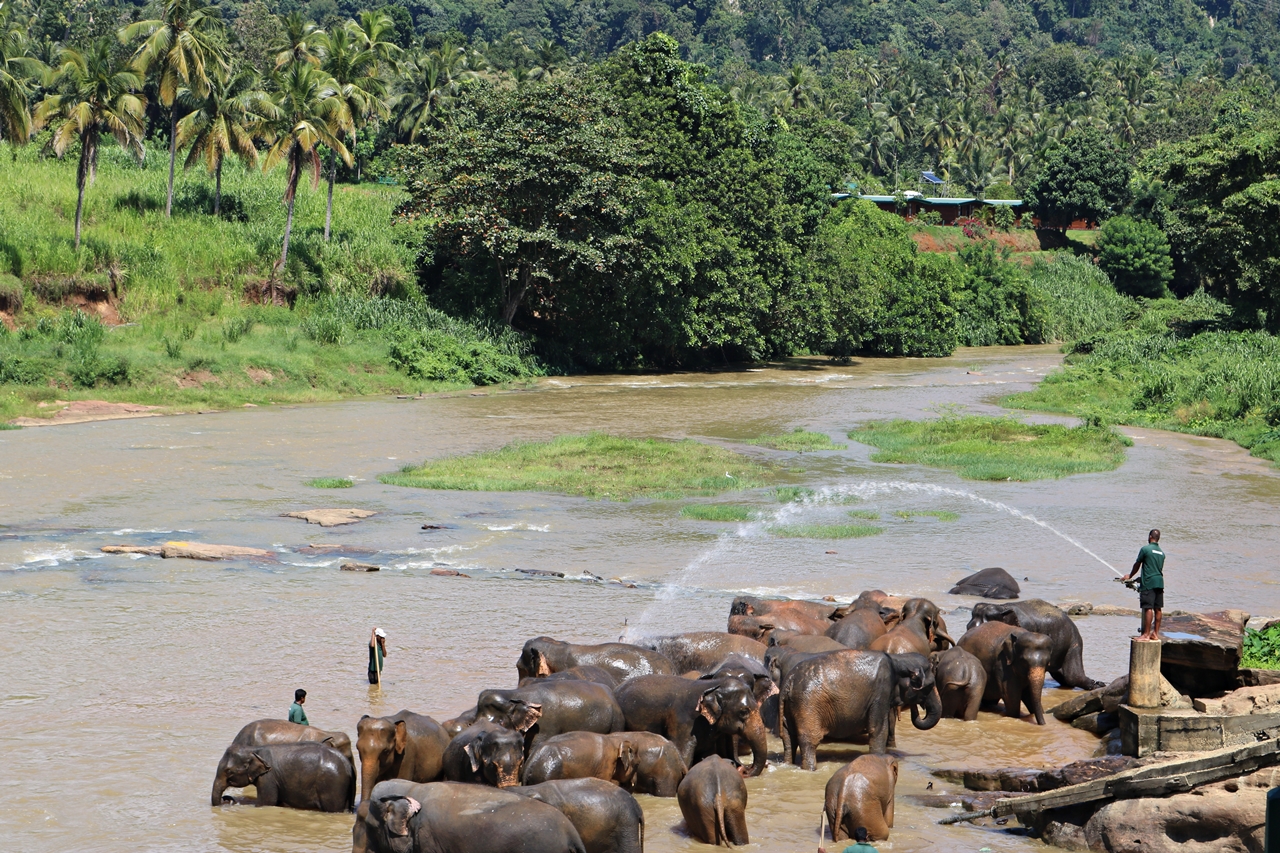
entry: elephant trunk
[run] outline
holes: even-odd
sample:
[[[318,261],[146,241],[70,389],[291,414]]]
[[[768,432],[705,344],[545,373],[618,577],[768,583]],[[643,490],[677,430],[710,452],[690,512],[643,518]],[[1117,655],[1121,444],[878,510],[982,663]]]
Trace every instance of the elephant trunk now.
[[[911,712],[912,723],[915,728],[921,730],[929,730],[936,726],[942,717],[942,710],[940,697],[936,687],[931,687],[928,693],[923,696],[923,702],[918,704],[912,703]],[[922,719],[919,715],[920,704],[924,707],[925,715]]]
[[[743,732],[743,736],[751,747],[753,758],[753,763],[747,775],[753,777],[760,775],[766,767],[767,761],[767,733],[758,708],[752,711],[745,724]]]
[[[944,651],[948,648],[956,645],[955,641],[945,630],[939,629],[935,631],[935,641],[934,645],[936,650],[940,651]]]
[[[1025,699],[1029,709],[1034,714],[1037,725],[1045,725],[1045,719],[1042,702],[1042,692],[1044,684],[1046,671],[1044,667],[1034,667],[1029,671]]]
[[[219,764],[213,785],[211,797],[211,804],[214,808],[222,804],[222,796],[228,786],[226,761],[225,757]]]
[[[373,788],[380,779],[380,768],[377,756],[371,756],[367,758],[362,756],[360,779],[360,802],[367,803]]]

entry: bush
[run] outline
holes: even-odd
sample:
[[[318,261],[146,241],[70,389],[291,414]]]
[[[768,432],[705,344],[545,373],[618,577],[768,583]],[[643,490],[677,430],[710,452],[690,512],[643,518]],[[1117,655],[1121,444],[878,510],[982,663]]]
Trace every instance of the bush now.
[[[462,340],[443,331],[429,329],[425,330],[399,330],[393,334],[389,355],[392,363],[412,377],[434,381],[490,385],[530,376],[531,372],[520,358],[503,351],[488,340]]]
[[[1037,260],[1030,269],[1030,283],[1039,307],[1040,341],[1076,341],[1121,328],[1140,311],[1135,301],[1116,292],[1105,274],[1089,260],[1061,253],[1049,262]]]
[[[930,210],[928,211],[923,211],[915,217],[915,221],[921,225],[930,226],[936,226],[940,225],[942,221],[941,214],[937,211]]]
[[[958,252],[964,267],[964,287],[958,292],[959,314],[957,329],[959,343],[964,346],[1012,345],[1041,342],[1043,324],[1040,319],[1041,310],[1027,273],[1022,267],[1008,262],[1007,257],[998,255],[992,243],[982,242],[962,247]]]
[[[1154,224],[1126,216],[1116,216],[1104,222],[1098,240],[1100,268],[1112,278],[1118,291],[1133,296],[1156,298],[1170,295],[1167,286],[1173,277],[1173,266],[1168,239]]]

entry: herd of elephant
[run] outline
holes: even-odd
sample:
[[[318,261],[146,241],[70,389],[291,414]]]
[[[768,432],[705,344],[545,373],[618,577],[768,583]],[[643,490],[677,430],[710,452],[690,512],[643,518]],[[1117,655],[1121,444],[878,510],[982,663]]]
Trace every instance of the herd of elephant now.
[[[815,771],[817,746],[831,741],[867,744],[869,751],[836,771],[826,786],[825,813],[835,841],[863,826],[873,841],[889,837],[898,765],[891,755],[899,710],[908,708],[915,729],[930,730],[943,716],[973,721],[980,707],[1003,705],[1005,715],[1019,717],[1024,703],[1037,724],[1045,724],[1041,693],[1047,673],[1064,688],[1100,686],[1084,674],[1081,636],[1066,612],[1044,601],[976,604],[965,635],[953,641],[937,605],[925,598],[897,599],[879,591],[865,591],[848,606],[793,600],[734,599],[726,632],[687,633],[638,641],[580,645],[540,636],[525,643],[517,663],[518,687],[482,691],[475,706],[445,723],[407,710],[387,717],[363,716],[357,724],[360,794],[356,810],[357,766],[349,736],[273,719],[246,724],[220,759],[211,803],[241,802],[334,812],[355,810],[352,853],[641,853],[645,818],[633,793],[676,798],[690,835],[708,844],[748,844],[746,778],[766,768],[768,730],[782,737],[785,760]],[[256,797],[237,800],[225,791],[255,785]],[[750,750],[751,764],[739,764],[739,754]]]

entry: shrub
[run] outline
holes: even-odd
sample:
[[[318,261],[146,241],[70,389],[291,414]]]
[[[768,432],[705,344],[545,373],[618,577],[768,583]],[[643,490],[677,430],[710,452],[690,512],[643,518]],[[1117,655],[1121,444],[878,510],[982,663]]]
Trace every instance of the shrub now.
[[[1111,277],[1117,290],[1128,295],[1155,298],[1170,295],[1167,286],[1173,277],[1173,267],[1168,240],[1158,227],[1146,221],[1134,219],[1128,216],[1117,216],[1105,221],[1098,239],[1100,268]]]
[[[1136,301],[1116,292],[1105,274],[1087,259],[1061,253],[1049,262],[1037,260],[1030,269],[1030,283],[1039,307],[1040,339],[1046,341],[1075,341],[1118,329],[1140,312]]]
[[[1001,205],[994,208],[992,216],[992,221],[995,226],[1003,231],[1009,231],[1013,226],[1017,217],[1009,205]]]
[[[961,217],[957,219],[955,224],[961,228],[966,237],[973,239],[984,239],[988,234],[987,226],[979,218],[973,217]]]
[[[520,358],[502,351],[489,340],[463,340],[439,330],[423,330],[399,330],[393,334],[389,353],[392,363],[412,377],[434,381],[488,385],[496,384],[528,376],[530,372]]]
[[[937,211],[930,210],[919,213],[914,220],[921,225],[930,226],[936,226],[941,224],[942,220],[941,214]]]

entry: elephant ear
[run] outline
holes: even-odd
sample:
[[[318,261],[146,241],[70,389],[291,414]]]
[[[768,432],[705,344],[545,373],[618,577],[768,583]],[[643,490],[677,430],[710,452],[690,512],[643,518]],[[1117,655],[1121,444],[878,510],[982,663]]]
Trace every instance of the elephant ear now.
[[[421,810],[421,804],[415,799],[408,797],[394,797],[381,801],[383,805],[384,821],[390,835],[402,837],[409,835],[409,821]]]
[[[394,750],[397,755],[403,754],[407,747],[407,723],[403,720],[399,720],[395,722],[394,746]]]
[[[635,746],[629,741],[624,741],[620,746],[618,758],[616,764],[616,779],[620,785],[629,785],[634,776],[637,756]]]
[[[530,661],[531,665],[530,669],[535,677],[543,677],[553,674],[545,656],[540,650],[535,648],[530,650]]]
[[[1006,608],[993,614],[992,618],[1005,624],[1013,626],[1018,626],[1018,616],[1017,612],[1011,608]]]
[[[761,674],[757,674],[754,679],[753,692],[757,701],[762,703],[771,696],[778,694],[779,690],[776,684],[769,675]]]
[[[247,775],[252,780],[256,780],[270,771],[271,767],[267,762],[262,754],[259,750],[254,750],[250,754],[247,764]]]
[[[717,686],[703,692],[696,707],[696,712],[702,715],[712,725],[716,724],[722,712],[722,707]]]
[[[476,741],[471,741],[466,743],[463,749],[469,760],[472,772],[478,772],[479,768],[479,756],[476,747]]]
[[[522,700],[514,700],[510,716],[513,727],[520,732],[526,732],[536,724],[542,714],[542,705],[535,703],[527,703]]]
[[[1014,655],[1016,644],[1016,634],[1010,633],[1001,644],[998,653],[999,660],[1006,665],[1012,665],[1014,659]]]

